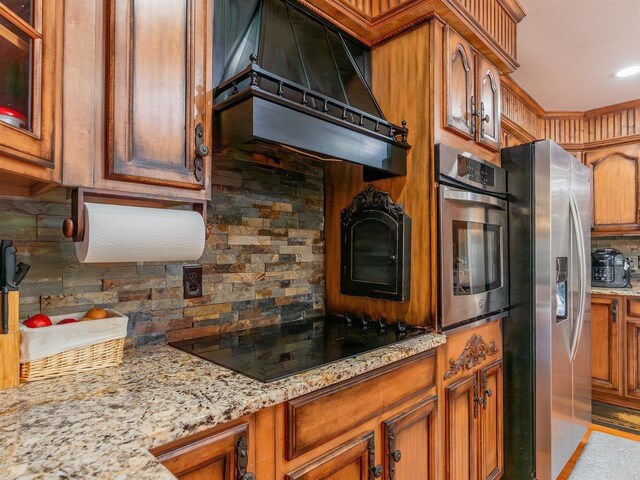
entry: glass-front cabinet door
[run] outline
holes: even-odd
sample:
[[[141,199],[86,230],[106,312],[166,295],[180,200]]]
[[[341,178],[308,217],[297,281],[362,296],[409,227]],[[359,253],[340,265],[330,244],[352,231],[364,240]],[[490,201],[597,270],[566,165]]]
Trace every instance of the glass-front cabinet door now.
[[[0,0],[0,168],[9,173],[37,177],[44,180],[56,181],[60,174],[53,172],[56,166],[55,156],[56,142],[55,128],[60,112],[62,65],[60,61],[62,50],[62,0]]]

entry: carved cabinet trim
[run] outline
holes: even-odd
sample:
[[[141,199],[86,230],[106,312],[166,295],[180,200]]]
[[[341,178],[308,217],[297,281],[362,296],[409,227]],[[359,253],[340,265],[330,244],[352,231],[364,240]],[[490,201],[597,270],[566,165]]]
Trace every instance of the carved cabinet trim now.
[[[449,368],[444,375],[444,381],[464,370],[471,370],[476,366],[485,361],[487,357],[497,354],[499,350],[496,345],[496,341],[492,340],[487,344],[480,336],[473,334],[471,338],[468,340],[464,349],[457,359],[451,358],[449,361]]]

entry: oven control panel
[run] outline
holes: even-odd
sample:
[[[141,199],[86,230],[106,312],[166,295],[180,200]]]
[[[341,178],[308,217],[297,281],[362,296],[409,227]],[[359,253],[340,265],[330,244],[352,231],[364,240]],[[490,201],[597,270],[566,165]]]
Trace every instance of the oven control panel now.
[[[495,169],[482,163],[476,161],[463,155],[458,155],[458,169],[457,173],[459,177],[466,178],[482,185],[491,187],[495,186]]]

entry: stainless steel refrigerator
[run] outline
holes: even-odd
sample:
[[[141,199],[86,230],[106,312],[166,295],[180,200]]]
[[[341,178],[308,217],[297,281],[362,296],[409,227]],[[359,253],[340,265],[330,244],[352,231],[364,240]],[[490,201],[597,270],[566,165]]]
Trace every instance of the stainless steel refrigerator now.
[[[502,166],[507,172],[509,215],[510,317],[503,321],[504,347],[504,429],[505,479],[555,480],[579,444],[591,420],[590,303],[590,275],[591,179],[590,170],[552,141],[540,141],[502,150]]]

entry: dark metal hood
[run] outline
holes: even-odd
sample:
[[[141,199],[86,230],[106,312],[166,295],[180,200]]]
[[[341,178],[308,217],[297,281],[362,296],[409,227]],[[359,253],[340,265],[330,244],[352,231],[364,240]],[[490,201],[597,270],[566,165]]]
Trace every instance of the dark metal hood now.
[[[365,180],[369,181],[406,174],[406,158],[408,149],[406,121],[400,126],[387,122],[365,79],[368,65],[368,49],[290,0],[216,0],[214,27],[215,42],[214,63],[216,89],[214,93],[214,148],[217,153],[230,153],[236,150],[267,155],[276,158],[291,152],[326,160],[342,160],[363,165]]]

